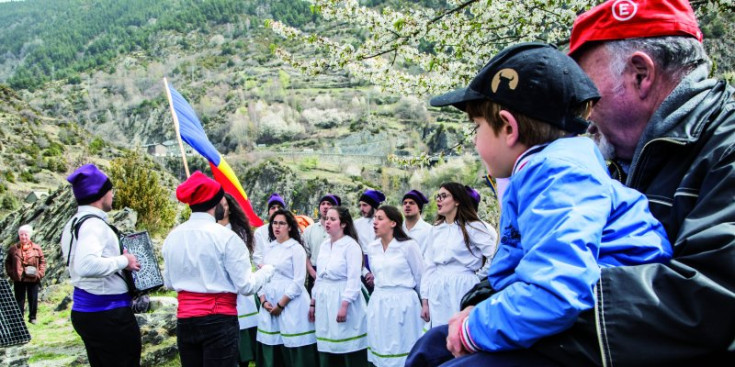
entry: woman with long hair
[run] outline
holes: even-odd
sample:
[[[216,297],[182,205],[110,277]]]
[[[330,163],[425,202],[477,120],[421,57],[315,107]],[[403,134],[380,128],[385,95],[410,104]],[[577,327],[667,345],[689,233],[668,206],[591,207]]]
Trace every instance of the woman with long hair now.
[[[335,366],[368,366],[366,351],[367,344],[366,301],[361,290],[361,274],[363,255],[351,216],[345,207],[335,206],[328,210],[325,225],[325,229],[329,237],[321,246],[317,262],[317,276],[312,291],[313,299],[308,315],[310,320],[315,321],[317,342],[321,367]]]
[[[257,317],[258,311],[254,296],[248,296],[237,294],[237,310],[240,329],[239,358],[239,366],[248,366],[250,361],[255,361],[255,357]],[[248,219],[244,212],[234,197],[230,193],[225,193],[226,202],[224,206],[224,217],[217,222],[230,229],[238,235],[245,243],[252,258],[254,247],[254,235]]]
[[[412,347],[422,334],[421,308],[418,293],[424,267],[422,255],[418,243],[409,237],[403,230],[403,218],[398,208],[391,206],[380,206],[375,213],[373,227],[377,239],[367,246],[367,254],[374,278],[375,287],[367,308],[368,346],[368,360],[378,367],[404,366],[406,358]]]
[[[459,307],[462,296],[480,281],[477,273],[489,265],[497,245],[497,231],[479,219],[467,187],[457,182],[448,182],[441,185],[436,196],[437,208],[437,219],[431,230],[426,251],[424,255],[426,266],[420,286],[422,303],[421,317],[427,322],[427,328],[447,324],[451,316],[460,311]]]
[[[318,364],[314,323],[306,319],[311,301],[310,297],[305,287],[306,267],[306,253],[302,243],[298,223],[291,212],[280,209],[271,214],[268,226],[271,248],[264,256],[263,263],[273,265],[275,269],[273,277],[258,293],[261,304],[258,320],[257,340],[260,344],[256,364],[260,367],[295,366],[304,367],[312,367]]]

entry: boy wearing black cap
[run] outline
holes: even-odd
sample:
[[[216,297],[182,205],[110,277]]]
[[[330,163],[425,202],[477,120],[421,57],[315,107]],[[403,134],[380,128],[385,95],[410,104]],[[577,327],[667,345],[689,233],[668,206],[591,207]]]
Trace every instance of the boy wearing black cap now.
[[[599,280],[600,268],[668,261],[673,253],[663,227],[649,212],[647,199],[638,192],[625,187],[608,176],[602,155],[590,139],[573,136],[585,131],[589,123],[585,120],[591,106],[600,97],[595,87],[573,60],[550,45],[539,43],[524,43],[507,48],[494,57],[465,88],[431,99],[432,106],[452,105],[466,112],[476,125],[476,148],[493,177],[511,177],[503,198],[500,222],[501,242],[489,270],[488,279],[491,289],[489,298],[456,314],[445,329],[430,331],[416,344],[406,366],[418,366],[437,362],[437,351],[427,349],[427,343],[438,338],[452,355],[459,357],[447,365],[476,365],[497,362],[500,355],[474,352],[505,352],[529,347],[542,338],[570,328],[580,313],[595,306],[594,288]],[[536,363],[524,358],[523,363]]]

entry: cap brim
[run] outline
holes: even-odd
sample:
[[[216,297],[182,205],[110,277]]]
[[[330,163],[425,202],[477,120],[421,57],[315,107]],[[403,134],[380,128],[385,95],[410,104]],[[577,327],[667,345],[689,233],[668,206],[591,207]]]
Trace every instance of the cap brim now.
[[[487,99],[486,96],[469,88],[463,88],[432,98],[430,101],[430,105],[434,107],[439,107],[451,105],[465,112],[467,102]]]

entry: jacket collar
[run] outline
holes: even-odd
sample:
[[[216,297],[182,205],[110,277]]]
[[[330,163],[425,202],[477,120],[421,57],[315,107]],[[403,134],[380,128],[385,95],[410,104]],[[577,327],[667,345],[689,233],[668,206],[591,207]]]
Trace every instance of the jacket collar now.
[[[710,112],[712,102],[719,98],[720,93],[712,93],[713,88],[718,82],[714,79],[708,79],[709,69],[708,65],[704,64],[696,68],[685,77],[662,103],[650,119],[638,143],[632,160],[630,170],[634,171],[644,147],[654,139],[665,139],[674,140],[680,143],[689,143],[697,141],[707,119],[696,117]]]

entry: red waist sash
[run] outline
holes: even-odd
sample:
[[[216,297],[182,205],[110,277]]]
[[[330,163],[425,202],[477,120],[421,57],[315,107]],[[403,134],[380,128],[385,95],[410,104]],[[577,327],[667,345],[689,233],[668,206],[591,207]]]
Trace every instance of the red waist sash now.
[[[237,316],[236,304],[237,300],[236,294],[232,293],[198,293],[183,291],[178,291],[178,301],[177,318],[183,318],[200,317],[215,314]]]

